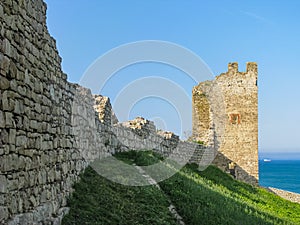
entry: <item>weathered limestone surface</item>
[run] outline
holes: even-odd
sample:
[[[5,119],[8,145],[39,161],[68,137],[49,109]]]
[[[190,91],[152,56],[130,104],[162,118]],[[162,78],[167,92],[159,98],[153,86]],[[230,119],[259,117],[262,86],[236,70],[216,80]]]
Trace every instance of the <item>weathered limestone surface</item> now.
[[[218,154],[214,163],[224,170],[227,170],[229,162],[232,161],[237,164],[236,171],[236,175],[238,179],[243,180],[250,183],[257,184],[258,180],[258,109],[257,86],[257,67],[256,63],[247,63],[247,67],[246,72],[238,72],[238,63],[230,63],[227,72],[222,74],[212,81],[201,83],[193,89],[193,136],[196,140],[200,140],[207,144],[213,139],[219,138]],[[219,110],[214,110],[216,98],[223,102],[224,108],[220,107]],[[223,97],[216,97],[212,98],[218,91]],[[216,119],[221,117],[223,113],[223,119]],[[224,128],[217,130],[216,127]]]
[[[46,223],[59,223],[60,218],[67,211],[63,208],[66,204],[66,198],[72,190],[71,186],[77,179],[80,172],[86,164],[76,147],[71,120],[72,110],[72,104],[77,87],[67,82],[66,76],[61,70],[61,59],[58,54],[55,41],[49,34],[46,27],[46,5],[40,0],[17,1],[17,0],[0,1],[0,107],[0,222],[7,224],[28,224],[41,222]]]
[[[57,51],[55,40],[49,35],[46,25],[46,4],[41,0],[2,0],[0,4],[0,147],[0,224],[59,224],[63,215],[67,213],[66,198],[72,191],[72,184],[78,180],[79,173],[91,162],[96,159],[108,156],[117,151],[152,149],[167,156],[172,153],[178,158],[186,158],[186,152],[193,153],[191,161],[196,162],[202,159],[202,156],[209,155],[203,146],[192,143],[180,141],[179,137],[170,132],[157,132],[153,122],[140,118],[124,123],[119,123],[111,107],[109,98],[99,95],[92,95],[89,89],[67,82],[67,76],[61,71],[61,59]]]
[[[182,162],[194,162],[204,167],[211,163],[217,153],[213,150],[220,148],[220,153],[215,161],[217,165],[225,169],[230,159],[238,164],[238,178],[254,183],[258,173],[257,164],[257,89],[256,85],[257,73],[256,64],[252,63],[247,64],[247,73],[238,73],[237,64],[230,64],[228,72],[217,77],[215,81],[202,83],[193,90],[194,123],[193,130],[195,139],[203,141],[204,145],[181,141],[178,136],[171,132],[157,131],[154,123],[141,117],[120,124],[113,111],[108,97],[92,94],[89,89],[67,82],[67,76],[61,71],[61,59],[57,51],[55,40],[49,35],[46,25],[46,4],[41,0],[2,0],[0,4],[0,169],[0,224],[60,224],[61,218],[69,211],[66,207],[66,198],[72,191],[72,186],[78,179],[79,173],[95,159],[106,157],[118,151],[137,150],[152,150]]]

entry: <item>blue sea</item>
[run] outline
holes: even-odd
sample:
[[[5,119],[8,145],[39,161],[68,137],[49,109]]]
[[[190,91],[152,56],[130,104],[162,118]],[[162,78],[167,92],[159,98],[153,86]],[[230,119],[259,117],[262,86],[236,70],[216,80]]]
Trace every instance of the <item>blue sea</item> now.
[[[282,160],[277,158],[278,159],[273,159],[269,162],[265,162],[262,160],[259,161],[259,185],[266,187],[273,187],[293,192],[300,193],[300,159],[292,160],[294,159],[286,159]]]

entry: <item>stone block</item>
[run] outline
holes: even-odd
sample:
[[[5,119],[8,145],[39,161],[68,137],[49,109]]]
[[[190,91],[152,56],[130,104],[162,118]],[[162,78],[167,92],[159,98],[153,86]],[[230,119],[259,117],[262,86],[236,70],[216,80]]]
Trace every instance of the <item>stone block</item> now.
[[[6,171],[17,170],[18,168],[18,159],[19,159],[18,155],[14,154],[12,154],[4,156],[4,171]]]
[[[36,103],[34,108],[37,113],[41,113],[42,112],[41,107],[41,105],[37,103]]]
[[[3,206],[0,206],[0,221],[8,219],[9,215],[8,208]]]
[[[18,161],[18,169],[23,170],[25,169],[26,165],[26,160],[24,156],[19,156]]]
[[[25,114],[24,113],[24,105],[23,100],[19,99],[17,99],[16,98],[15,103],[14,113],[21,115]]]
[[[13,79],[10,81],[10,88],[13,92],[17,92],[18,89],[18,85],[17,80]]]
[[[5,124],[6,128],[14,128],[16,127],[15,122],[13,118],[13,114],[9,112],[5,112]]]
[[[10,64],[10,59],[2,54],[0,52],[0,66],[1,74],[4,74],[2,75],[7,76],[7,71],[9,70]]]
[[[30,91],[28,94],[26,87],[22,86],[18,86],[18,94],[20,94],[22,96],[30,97],[29,96]]]
[[[14,179],[12,180],[8,180],[8,189],[9,191],[13,191],[18,190],[18,186],[19,182],[18,179]]]
[[[6,77],[2,76],[0,76],[0,88],[1,90],[5,90],[9,88],[10,87],[10,83],[8,79]]]
[[[0,193],[7,193],[7,188],[8,184],[6,176],[0,175]]]
[[[4,128],[5,126],[4,113],[3,111],[0,111],[0,128]]]
[[[5,111],[10,111],[12,110],[9,104],[8,91],[4,91],[2,95],[2,109]]]
[[[37,121],[33,120],[31,120],[30,123],[30,128],[37,130],[38,130],[38,125]]]
[[[27,144],[27,137],[25,136],[17,136],[16,139],[16,147],[22,147],[26,148]]]
[[[29,120],[27,116],[23,115],[23,128],[24,130],[28,130],[29,128],[29,124],[30,124]]]
[[[16,143],[16,129],[10,129],[9,132],[9,144],[15,145]]]
[[[30,200],[31,203],[33,207],[36,207],[37,206],[37,202],[36,198],[32,195],[31,195],[29,200]]]
[[[0,18],[3,18],[4,13],[2,5],[0,5]]]
[[[42,154],[41,157],[41,164],[46,165],[49,163],[49,156],[45,154]]]
[[[8,39],[4,39],[2,42],[2,52],[9,57],[13,56],[11,55],[12,53],[11,48],[11,44],[9,40]]]
[[[17,77],[18,71],[18,70],[14,62],[12,61],[10,61],[9,67],[9,71],[7,75],[7,77],[11,79],[15,79]]]
[[[43,89],[42,83],[38,80],[34,83],[34,89],[36,93],[41,93]]]
[[[18,207],[19,209],[18,204],[18,196],[13,195],[11,199],[10,200],[9,205],[9,209],[10,213],[15,214],[18,212]],[[20,223],[15,223],[18,224]]]
[[[22,82],[24,82],[25,76],[24,72],[19,71],[17,74],[17,78],[16,76],[17,80],[18,80]]]

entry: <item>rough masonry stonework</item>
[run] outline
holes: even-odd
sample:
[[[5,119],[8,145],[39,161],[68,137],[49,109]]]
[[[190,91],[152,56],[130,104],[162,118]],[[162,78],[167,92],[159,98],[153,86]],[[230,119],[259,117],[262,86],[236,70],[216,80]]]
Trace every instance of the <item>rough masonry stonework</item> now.
[[[249,62],[246,66],[246,72],[238,72],[238,63],[230,63],[228,66],[228,71],[216,77],[215,80],[201,83],[193,89],[193,138],[204,143],[208,143],[219,137],[219,141],[218,152],[214,163],[224,170],[228,170],[228,166],[231,161],[236,163],[236,177],[241,180],[254,184],[258,184],[258,118],[257,75],[257,63]],[[223,101],[216,111],[215,101]],[[224,118],[219,120],[216,118]],[[215,127],[219,127],[218,131]]]
[[[66,207],[66,200],[72,191],[72,185],[76,182],[81,171],[96,159],[108,156],[118,151],[151,149],[167,156],[173,153],[177,158],[186,157],[184,152],[177,151],[183,149],[194,153],[189,161],[194,162],[201,160],[203,156],[210,155],[204,146],[179,140],[179,137],[171,132],[157,132],[153,122],[140,118],[124,123],[119,123],[111,107],[109,98],[101,95],[93,95],[89,89],[67,82],[67,76],[61,71],[61,59],[57,50],[55,41],[50,35],[46,26],[46,4],[41,0],[2,0],[0,4],[0,149],[0,224],[60,224],[63,215],[69,211]]]
[[[60,224],[62,217],[69,211],[66,207],[66,198],[73,192],[72,185],[78,180],[80,172],[96,159],[110,156],[117,151],[138,150],[152,150],[184,161],[189,157],[188,161],[197,163],[204,168],[212,161],[215,155],[215,149],[220,147],[221,153],[238,164],[238,177],[240,178],[243,171],[257,178],[257,110],[256,64],[248,64],[246,73],[238,72],[235,64],[231,64],[229,71],[218,77],[215,81],[202,84],[204,90],[194,89],[194,131],[195,139],[202,140],[203,144],[182,141],[173,132],[157,131],[153,122],[140,117],[128,122],[119,123],[113,111],[108,97],[92,94],[90,90],[67,81],[67,75],[62,72],[61,59],[57,50],[55,41],[49,34],[46,24],[46,4],[41,0],[1,0],[0,5],[0,197],[0,224]],[[224,93],[224,99],[219,97],[219,85]],[[226,166],[223,160],[218,166]],[[208,88],[214,91],[208,95]],[[226,106],[226,120],[223,115]]]
[[[1,132],[0,139],[0,221],[5,224],[29,224],[34,222],[57,223],[65,212],[66,198],[72,189],[72,184],[77,178],[85,163],[74,147],[75,143],[72,132],[71,119],[71,109],[74,94],[76,90],[75,86],[67,82],[67,77],[61,70],[61,59],[58,54],[55,41],[48,33],[46,25],[46,6],[43,1],[37,0],[18,1],[6,0],[0,2],[0,78],[1,84],[0,97],[0,128]],[[52,220],[53,216],[58,218]]]

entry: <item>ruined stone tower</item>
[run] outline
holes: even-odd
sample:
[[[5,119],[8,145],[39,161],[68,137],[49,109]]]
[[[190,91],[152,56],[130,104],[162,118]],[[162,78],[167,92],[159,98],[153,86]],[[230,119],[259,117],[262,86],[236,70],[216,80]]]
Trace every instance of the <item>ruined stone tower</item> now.
[[[228,166],[231,161],[236,164],[236,178],[254,184],[258,183],[258,118],[257,75],[257,63],[249,62],[246,67],[246,72],[238,72],[238,63],[229,63],[227,72],[216,77],[215,80],[201,83],[193,89],[193,138],[198,141],[202,141],[209,146],[219,135],[218,152],[214,162],[215,164],[225,171],[228,170]],[[214,100],[216,95],[223,95],[217,99],[222,99],[224,107],[213,110],[211,106]],[[215,118],[220,118],[220,114],[224,116],[223,125],[224,129],[221,133],[214,128],[221,122]],[[221,92],[216,93],[216,89]]]

